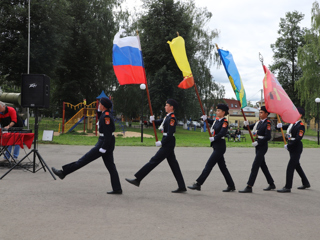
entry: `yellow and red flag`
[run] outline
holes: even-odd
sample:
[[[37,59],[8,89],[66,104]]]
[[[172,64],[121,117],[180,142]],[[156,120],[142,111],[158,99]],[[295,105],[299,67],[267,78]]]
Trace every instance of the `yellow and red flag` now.
[[[300,115],[297,109],[274,75],[270,71],[267,67],[263,65],[264,73],[265,71],[265,76],[263,80],[264,95],[266,108],[268,112],[273,113],[280,115],[283,121],[289,123],[295,123],[299,119]]]
[[[193,86],[194,86],[194,80],[188,60],[186,53],[185,44],[185,43],[184,39],[180,36],[179,36],[175,38],[170,42],[170,41],[167,42],[169,45],[175,60],[179,68],[182,72],[184,78],[177,87],[184,89],[187,89]]]

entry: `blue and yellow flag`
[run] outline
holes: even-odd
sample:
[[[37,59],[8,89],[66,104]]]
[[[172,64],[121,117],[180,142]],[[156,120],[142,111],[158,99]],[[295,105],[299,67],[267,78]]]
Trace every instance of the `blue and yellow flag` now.
[[[228,51],[223,51],[225,50],[218,49],[218,51],[222,61],[227,74],[233,89],[236,95],[237,100],[239,100],[241,104],[241,108],[243,108],[247,106],[246,94],[243,86],[242,81],[236,66],[234,62],[232,54]]]

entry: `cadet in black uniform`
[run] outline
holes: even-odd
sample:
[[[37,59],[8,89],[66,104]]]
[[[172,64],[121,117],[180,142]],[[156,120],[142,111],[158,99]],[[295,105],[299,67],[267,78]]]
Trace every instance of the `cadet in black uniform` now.
[[[175,145],[175,139],[174,134],[176,130],[176,126],[177,122],[174,112],[178,105],[176,101],[172,99],[168,99],[165,106],[165,110],[167,114],[163,120],[156,120],[155,123],[160,124],[161,122],[160,130],[164,129],[163,130],[163,137],[161,141],[156,141],[156,146],[161,147],[156,154],[156,155],[151,158],[149,162],[142,167],[134,176],[137,178],[131,179],[125,178],[128,182],[138,187],[143,178],[147,175],[159,164],[166,158],[171,169],[178,184],[178,189],[171,192],[176,193],[182,193],[187,191],[183,177],[177,160],[176,159],[174,151]],[[150,122],[154,121],[154,116],[150,116]]]
[[[99,108],[102,112],[99,118],[99,137],[98,141],[94,147],[82,157],[78,161],[67,164],[62,167],[62,170],[58,170],[52,167],[52,171],[61,179],[65,179],[65,176],[77,170],[100,157],[102,157],[105,165],[109,172],[110,173],[111,183],[113,191],[107,192],[109,194],[122,194],[122,190],[120,182],[118,173],[116,167],[114,163],[113,153],[115,145],[115,139],[114,134],[115,128],[114,121],[109,112],[112,106],[112,102],[108,98],[102,97],[99,104]]]
[[[253,129],[253,134],[256,135],[256,141],[251,144],[255,147],[256,155],[252,167],[250,176],[245,189],[238,192],[243,193],[252,193],[252,188],[255,182],[259,169],[260,167],[263,172],[268,182],[269,186],[263,190],[267,191],[272,190],[276,188],[274,181],[269,171],[265,161],[265,155],[268,149],[268,142],[271,138],[271,122],[267,118],[269,113],[263,105],[259,112],[260,121],[256,123],[249,126],[250,129]],[[248,128],[248,121],[244,121],[244,129]]]
[[[235,190],[235,186],[231,176],[226,166],[224,155],[226,151],[226,143],[224,139],[228,129],[228,122],[225,116],[228,115],[228,111],[229,109],[227,105],[223,104],[218,104],[216,112],[218,119],[207,119],[206,115],[202,116],[202,118],[205,122],[206,118],[212,126],[210,130],[211,130],[213,137],[208,137],[214,150],[207,162],[201,174],[193,185],[187,187],[193,190],[201,191],[201,186],[205,181],[209,175],[211,171],[215,165],[217,163],[225,179],[228,186],[223,192],[230,192]]]
[[[302,186],[298,187],[298,189],[303,189],[310,188],[310,184],[299,162],[301,154],[303,150],[303,145],[301,141],[304,135],[305,127],[300,118],[304,116],[304,108],[298,108],[299,114],[300,112],[300,117],[296,123],[282,126],[282,122],[277,124],[277,128],[281,128],[281,127],[285,130],[287,130],[288,144],[283,147],[289,151],[290,159],[287,166],[286,175],[286,183],[282,190],[277,190],[278,192],[283,193],[291,192],[292,184],[293,180],[294,170],[296,170],[300,176],[302,181]]]

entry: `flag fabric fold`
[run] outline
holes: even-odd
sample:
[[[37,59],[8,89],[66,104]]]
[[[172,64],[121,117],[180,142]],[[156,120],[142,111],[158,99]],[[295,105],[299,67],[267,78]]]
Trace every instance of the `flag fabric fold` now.
[[[289,123],[295,123],[299,119],[300,115],[297,109],[274,75],[270,71],[268,68],[263,65],[265,76],[263,80],[263,84],[265,104],[267,110],[271,113],[275,113],[281,116],[283,121]]]
[[[232,54],[228,51],[218,49],[218,52],[223,63],[226,72],[228,76],[229,80],[236,95],[237,100],[241,102],[241,108],[243,108],[247,106],[246,94],[244,88],[240,75],[233,59],[233,58]]]
[[[115,36],[113,42],[113,66],[115,74],[118,80],[120,85],[131,84],[138,84],[147,83],[145,73],[145,71],[141,48],[139,36],[132,36],[121,38],[120,39],[120,35],[125,31],[121,28]]]
[[[180,36],[179,36],[175,38],[170,42],[170,41],[167,42],[169,45],[172,53],[177,64],[179,68],[182,72],[184,78],[177,87],[184,89],[187,89],[193,86],[194,86],[194,80],[190,66],[190,65],[187,58],[184,39]]]

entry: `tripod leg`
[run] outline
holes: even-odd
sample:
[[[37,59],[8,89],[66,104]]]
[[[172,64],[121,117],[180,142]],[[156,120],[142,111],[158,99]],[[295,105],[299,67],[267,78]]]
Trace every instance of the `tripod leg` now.
[[[40,162],[42,165],[44,169],[45,170],[44,166],[43,165],[43,163],[48,170],[54,179],[55,181],[56,179],[54,175],[50,169],[47,165],[42,157],[38,151],[35,152],[35,153],[38,157]]]
[[[31,150],[27,155],[18,162],[7,171],[4,175],[0,177],[0,180],[3,178],[10,172],[18,165],[33,152]]]
[[[44,167],[43,163],[44,161],[40,154],[39,153],[37,149],[35,152],[34,159],[35,159],[35,155],[37,155],[42,166],[42,167],[46,173],[45,165]],[[35,162],[35,160],[33,161]]]

